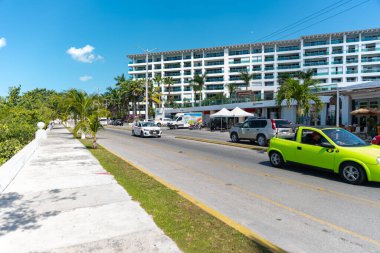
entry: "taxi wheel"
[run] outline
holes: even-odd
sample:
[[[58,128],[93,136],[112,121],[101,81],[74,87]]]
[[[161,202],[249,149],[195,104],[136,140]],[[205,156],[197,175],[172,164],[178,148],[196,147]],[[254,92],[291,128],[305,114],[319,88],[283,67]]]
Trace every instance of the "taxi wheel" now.
[[[346,162],[346,163],[341,164],[339,173],[341,178],[347,183],[357,185],[363,184],[366,180],[366,174],[363,168],[359,164],[352,162]]]
[[[270,162],[273,167],[279,168],[283,166],[284,162],[282,155],[279,152],[275,151],[271,151],[269,155],[270,159]]]
[[[161,127],[161,123],[157,123],[157,126],[160,127]]]

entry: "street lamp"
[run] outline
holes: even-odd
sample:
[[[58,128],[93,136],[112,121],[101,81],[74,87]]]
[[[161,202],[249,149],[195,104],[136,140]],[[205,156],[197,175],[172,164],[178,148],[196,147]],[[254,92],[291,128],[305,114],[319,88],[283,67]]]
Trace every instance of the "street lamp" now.
[[[146,99],[145,104],[146,102],[145,109],[145,120],[148,121],[149,115],[149,108],[148,91],[148,57],[149,53],[153,52],[153,51],[158,49],[159,48],[155,48],[151,50],[147,49],[144,50],[146,55],[146,80],[145,89],[146,89],[145,93]]]

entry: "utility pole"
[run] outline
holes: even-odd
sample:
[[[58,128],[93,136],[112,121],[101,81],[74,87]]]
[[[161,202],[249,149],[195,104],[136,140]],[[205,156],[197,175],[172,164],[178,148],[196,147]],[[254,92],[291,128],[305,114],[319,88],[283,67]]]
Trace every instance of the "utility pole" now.
[[[340,97],[338,83],[336,87],[337,92],[336,97],[337,97],[336,100],[336,111],[337,109],[336,116],[336,127],[339,127],[340,107]]]

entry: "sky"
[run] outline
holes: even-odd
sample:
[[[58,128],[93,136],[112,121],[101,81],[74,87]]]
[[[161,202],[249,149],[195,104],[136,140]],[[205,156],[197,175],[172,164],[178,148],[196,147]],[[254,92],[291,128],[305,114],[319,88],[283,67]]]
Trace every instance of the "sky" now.
[[[233,1],[219,0],[194,0],[188,1],[150,0],[140,1],[118,0],[0,0],[0,96],[6,96],[9,87],[21,85],[23,92],[37,88],[44,88],[62,91],[72,88],[77,88],[91,93],[102,92],[109,86],[115,86],[114,78],[123,73],[127,75],[128,67],[127,54],[142,53],[143,49],[159,48],[160,51],[206,47],[298,38],[303,35],[347,31],[372,28],[380,28],[380,0],[237,0]],[[267,38],[267,36],[302,19],[287,31]],[[317,17],[310,15],[335,3],[329,11]],[[316,18],[309,20],[305,17]]]

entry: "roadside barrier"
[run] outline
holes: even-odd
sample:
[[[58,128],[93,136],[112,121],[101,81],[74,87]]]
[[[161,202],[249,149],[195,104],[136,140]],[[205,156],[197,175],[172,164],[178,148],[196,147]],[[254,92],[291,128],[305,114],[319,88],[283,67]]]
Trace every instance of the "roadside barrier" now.
[[[0,193],[2,193],[8,186],[17,175],[19,172],[25,165],[37,149],[41,141],[47,137],[47,132],[42,128],[46,125],[40,121],[37,125],[39,129],[35,135],[35,139],[28,144],[22,149],[17,153],[9,160],[0,167]]]

